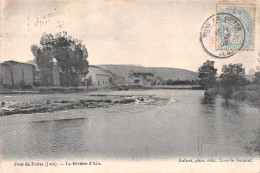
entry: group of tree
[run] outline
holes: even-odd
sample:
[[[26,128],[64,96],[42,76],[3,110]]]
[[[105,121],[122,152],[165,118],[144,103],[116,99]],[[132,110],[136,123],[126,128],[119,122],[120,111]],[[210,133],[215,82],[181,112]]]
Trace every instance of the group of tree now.
[[[195,80],[180,80],[178,79],[176,80],[169,79],[167,80],[162,84],[167,85],[193,85],[197,84],[197,81]]]
[[[166,79],[164,79],[160,76],[156,76],[152,83],[154,85],[158,84],[159,85],[194,85],[198,84],[198,80],[197,79],[195,80],[185,80],[175,79],[177,80],[171,79],[164,80]]]
[[[56,61],[61,73],[63,76],[63,81],[66,81],[66,85],[71,86],[78,86],[81,81],[80,76],[86,75],[88,72],[88,65],[89,65],[87,60],[88,56],[88,52],[85,46],[81,40],[76,39],[71,36],[67,34],[68,33],[64,31],[58,33],[54,35],[44,33],[40,40],[40,45],[32,45],[31,50],[35,58],[36,63],[40,71],[41,77],[41,81],[42,85],[48,85],[48,81],[49,75],[52,70],[54,62]]]
[[[199,76],[198,76],[200,80],[199,79],[199,83],[201,87],[201,88],[206,89],[212,88],[215,87],[216,83],[217,76],[216,78],[217,73],[217,69],[213,67],[215,62],[213,61],[209,61],[209,60],[205,62],[204,62],[202,66],[198,69],[199,72]]]
[[[238,90],[245,87],[247,85],[251,82],[247,80],[245,76],[245,69],[241,63],[224,65],[222,67],[221,73],[218,79],[217,78],[217,70],[214,66],[214,61],[207,61],[198,69],[199,75],[199,83],[201,87],[201,88],[205,89],[207,94],[207,91],[215,91],[213,92],[214,94],[217,89],[217,92],[221,94],[225,99],[229,99],[234,91]],[[255,75],[255,79],[254,77],[253,83],[257,83],[260,84],[260,73],[256,71]]]
[[[250,83],[245,77],[245,69],[241,63],[237,63],[239,64],[235,64],[223,65],[222,68],[222,72],[219,77],[220,79],[220,85],[222,93],[222,95],[225,99],[229,99],[234,91],[244,87],[245,86]]]

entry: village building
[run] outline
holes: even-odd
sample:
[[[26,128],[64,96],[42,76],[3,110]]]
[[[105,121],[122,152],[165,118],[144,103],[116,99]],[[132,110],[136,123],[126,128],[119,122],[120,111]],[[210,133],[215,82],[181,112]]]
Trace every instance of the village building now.
[[[125,78],[120,76],[119,76],[114,76],[116,77],[112,77],[112,83],[118,85],[128,85],[132,83],[130,82]]]
[[[0,84],[3,86],[12,86],[31,85],[31,86],[33,85],[34,77],[34,72],[35,68],[33,65],[26,63],[22,63],[14,61],[6,61],[0,64]]]
[[[110,83],[110,79],[111,75],[107,72],[101,68],[96,66],[90,66],[88,69],[89,72],[88,73],[83,79],[85,83],[85,85],[90,86],[92,86],[97,88],[106,87],[104,86],[108,86],[112,83]]]
[[[155,79],[154,80],[154,75],[153,73],[145,72],[135,72],[134,69],[130,69],[130,72],[129,73],[125,78],[128,82],[134,85],[141,85],[143,86],[147,85],[151,85],[153,83]]]
[[[102,69],[110,75],[110,82],[111,84],[120,85],[128,85],[131,83],[128,81],[123,77],[117,75],[113,73],[109,70],[106,70]]]

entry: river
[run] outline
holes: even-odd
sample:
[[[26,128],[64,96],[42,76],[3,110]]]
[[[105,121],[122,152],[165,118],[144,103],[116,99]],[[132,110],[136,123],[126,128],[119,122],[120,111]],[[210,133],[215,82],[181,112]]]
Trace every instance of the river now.
[[[0,117],[0,141],[1,155],[6,159],[28,158],[32,159],[63,158],[88,158],[145,160],[160,159],[191,157],[213,158],[222,157],[255,157],[256,153],[248,150],[247,146],[256,138],[256,133],[260,132],[260,108],[244,103],[231,101],[227,102],[220,98],[212,100],[205,100],[203,96],[203,91],[195,90],[148,90],[144,91],[115,91],[105,92],[101,94],[126,95],[124,94],[141,95],[155,95],[159,97],[167,97],[172,98],[172,101],[163,105],[132,105],[112,106],[108,108],[82,109],[59,111],[51,113],[24,114]]]

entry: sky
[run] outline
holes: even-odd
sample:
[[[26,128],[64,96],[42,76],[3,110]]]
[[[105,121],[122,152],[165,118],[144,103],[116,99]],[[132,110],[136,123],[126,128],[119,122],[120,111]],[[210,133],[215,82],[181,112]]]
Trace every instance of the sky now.
[[[237,63],[243,63],[247,72],[251,69],[255,69],[257,65],[257,61],[260,44],[259,19],[256,23],[255,42],[255,51],[242,51],[231,57],[226,59],[218,59],[211,57],[204,52],[199,41],[200,31],[203,24],[209,16],[215,14],[217,1],[161,1],[157,0],[149,1],[137,1],[127,0],[123,1],[115,0],[94,0],[90,1],[84,0],[79,1],[67,0],[50,1],[46,0],[42,1],[36,0],[25,1],[17,0],[0,0],[0,62],[11,60],[25,62],[34,58],[30,50],[30,46],[34,44],[39,45],[40,39],[44,32],[54,34],[58,32],[65,31],[73,37],[82,40],[85,45],[89,53],[88,60],[91,65],[104,64],[134,64],[149,67],[169,67],[185,69],[195,71],[207,60],[214,60],[220,74],[222,64]],[[259,12],[256,17],[259,18]]]

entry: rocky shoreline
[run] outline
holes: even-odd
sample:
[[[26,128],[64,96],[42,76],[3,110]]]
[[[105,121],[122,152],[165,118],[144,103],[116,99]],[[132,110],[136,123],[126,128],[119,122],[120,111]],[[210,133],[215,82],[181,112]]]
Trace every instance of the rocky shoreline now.
[[[103,96],[102,94],[102,98],[92,99],[83,99],[71,101],[65,100],[41,100],[18,102],[11,101],[1,102],[0,112],[0,116],[4,116],[16,114],[24,114],[41,113],[58,111],[62,110],[75,109],[79,109],[98,108],[102,107],[103,108],[108,108],[109,106],[116,105],[125,104],[123,105],[130,104],[142,104],[146,105],[157,104],[163,102],[167,102],[171,100],[168,98],[161,98],[150,96],[123,96],[125,97],[119,96]]]

